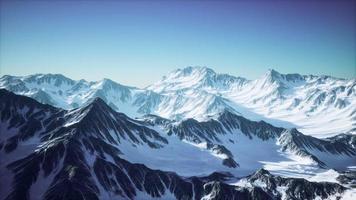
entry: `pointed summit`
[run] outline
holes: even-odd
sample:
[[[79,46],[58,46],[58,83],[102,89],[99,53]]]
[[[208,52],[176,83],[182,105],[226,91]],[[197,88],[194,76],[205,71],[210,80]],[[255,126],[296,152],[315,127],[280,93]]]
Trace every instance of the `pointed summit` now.
[[[269,68],[266,74],[269,74],[271,76],[277,76],[281,75],[279,72],[272,68],[270,70]]]
[[[103,88],[104,89],[111,89],[109,88],[117,89],[126,90],[130,89],[134,89],[136,87],[134,87],[123,85],[112,80],[107,78],[105,78],[97,82],[98,86]]]
[[[265,73],[264,78],[265,79],[270,82],[272,83],[274,82],[278,82],[283,79],[283,75],[279,73],[279,72],[273,69],[270,69]]]
[[[249,177],[248,180],[253,182],[258,180],[263,182],[267,184],[271,184],[270,183],[272,176],[270,172],[262,168],[258,170]]]
[[[226,74],[222,74],[216,73],[213,69],[206,67],[201,67],[199,66],[193,67],[190,66],[185,68],[175,70],[170,73],[162,79],[154,84],[147,88],[156,92],[167,92],[180,90],[199,89],[203,89],[207,88],[217,90],[227,90],[233,87],[240,86],[246,83],[248,81],[245,79],[240,77],[236,77]]]
[[[102,106],[110,108],[105,102],[104,100],[99,97],[95,97],[97,98],[93,98],[95,99],[89,104],[93,106],[97,106],[104,107]]]
[[[263,168],[262,168],[258,170],[253,174],[258,175],[270,175],[270,172],[267,170]]]
[[[102,120],[106,120],[113,117],[114,116],[121,114],[122,113],[116,113],[110,106],[105,103],[105,101],[98,97],[97,97],[93,99],[95,100],[90,101],[86,106],[75,109],[69,111],[66,115],[67,124],[64,126],[67,126],[81,122],[90,123],[94,124],[99,121]]]
[[[292,74],[282,74],[279,72],[273,69],[269,69],[265,74],[263,77],[263,78],[271,83],[275,83],[292,82],[292,83],[300,81],[305,81],[306,76],[301,75],[296,73]]]
[[[81,109],[79,110],[83,110],[87,111],[88,114],[92,112],[93,112],[93,114],[103,113],[104,114],[114,113],[115,112],[110,106],[106,104],[104,100],[99,97],[95,97],[93,101],[91,101],[88,105]]]

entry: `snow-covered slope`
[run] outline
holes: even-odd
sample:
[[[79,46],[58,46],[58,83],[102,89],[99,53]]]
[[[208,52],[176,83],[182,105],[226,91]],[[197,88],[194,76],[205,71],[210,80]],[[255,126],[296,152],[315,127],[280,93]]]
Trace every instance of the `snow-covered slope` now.
[[[167,93],[187,90],[192,89],[202,89],[206,90],[209,89],[213,91],[222,91],[234,89],[238,89],[248,82],[245,78],[240,77],[236,77],[226,74],[217,74],[211,69],[204,67],[186,67],[186,68],[174,70],[174,71],[165,76],[159,81],[150,86],[147,87],[147,89],[152,90],[158,93]]]
[[[209,115],[213,115],[227,109],[233,112],[242,114],[244,116],[254,120],[264,120],[275,125],[291,128],[294,127],[307,134],[322,137],[330,136],[341,133],[355,133],[356,127],[356,79],[345,80],[326,76],[319,76],[292,74],[281,74],[273,70],[269,70],[265,75],[258,79],[251,81],[242,78],[219,74],[208,68],[204,67],[189,67],[182,69],[173,71],[161,80],[147,88],[156,92],[170,97],[169,108],[177,108],[169,110],[164,107],[160,107],[154,113],[164,117],[180,119],[185,118],[194,118],[200,120],[206,120]]]
[[[0,78],[0,88],[4,88],[21,95],[26,95],[44,103],[67,109],[80,107],[87,104],[95,98],[100,97],[111,107],[132,117],[139,117],[145,114],[153,114],[170,119],[181,120],[193,118],[199,121],[205,121],[227,109],[231,112],[238,114],[252,120],[263,120],[276,126],[281,126],[287,128],[295,128],[306,134],[322,138],[333,136],[342,133],[349,133],[354,134],[356,130],[356,79],[345,80],[326,76],[319,76],[292,74],[280,74],[274,70],[270,70],[260,78],[253,81],[225,74],[219,74],[206,67],[187,67],[187,68],[175,70],[164,77],[159,81],[143,89],[121,85],[110,80],[106,79],[96,82],[90,82],[83,80],[75,81],[61,75],[45,74],[40,74],[22,77],[4,76]]]
[[[176,122],[150,115],[140,120],[134,120],[121,113],[117,113],[98,97],[84,107],[68,111],[41,104],[30,98],[13,94],[5,90],[0,90],[0,120],[1,125],[0,146],[0,173],[3,186],[0,189],[1,197],[8,199],[53,199],[110,199],[114,197],[129,199],[146,199],[155,197],[185,199],[195,199],[206,198],[218,195],[223,199],[231,196],[242,197],[257,195],[266,198],[280,198],[282,194],[271,186],[262,187],[256,186],[233,186],[228,184],[238,176],[244,176],[252,173],[259,168],[279,165],[286,167],[281,172],[288,172],[291,177],[304,173],[305,177],[315,176],[330,168],[343,169],[350,165],[355,165],[356,151],[354,144],[355,137],[351,135],[343,135],[323,140],[304,135],[296,130],[275,127],[263,121],[254,122],[228,111],[223,112],[210,121],[200,122],[192,119]],[[279,187],[289,187],[287,194],[299,198],[302,193],[297,188],[308,186],[311,192],[304,196],[305,199],[313,199],[317,196],[340,196],[347,188],[334,183],[319,184],[293,178],[285,179],[269,175]],[[229,180],[220,179],[227,173],[208,175],[217,171],[230,172]],[[340,161],[337,166],[327,162],[329,158],[335,158]],[[296,169],[296,163],[301,171],[294,173],[288,167]],[[255,179],[247,180],[255,184]],[[273,174],[277,173],[271,168]]]
[[[95,82],[90,82],[83,80],[75,81],[59,74],[37,74],[33,75],[21,77],[10,76],[6,75],[0,78],[0,88],[4,88],[17,94],[28,96],[35,99],[40,102],[43,103],[66,109],[78,108],[87,104],[97,97],[99,97],[105,101],[109,106],[118,111],[123,112],[131,116],[137,116],[152,112],[152,110],[156,108],[162,97],[158,94],[151,91],[142,90],[134,87],[125,86],[117,83],[109,79],[105,79]]]
[[[305,76],[297,74],[281,74],[271,69],[261,78],[251,82],[240,90],[236,90],[226,93],[227,98],[234,102],[250,109],[250,111],[257,113],[269,118],[280,119],[290,122],[296,125],[302,132],[316,136],[324,136],[345,132],[351,132],[355,133],[356,123],[356,79],[347,80],[335,78],[327,76],[313,76],[311,75]]]

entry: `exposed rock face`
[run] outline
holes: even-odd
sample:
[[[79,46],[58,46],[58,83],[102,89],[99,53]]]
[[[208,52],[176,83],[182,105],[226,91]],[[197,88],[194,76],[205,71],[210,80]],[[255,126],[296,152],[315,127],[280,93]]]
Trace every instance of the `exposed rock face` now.
[[[277,193],[281,195],[280,188],[284,188],[284,193],[278,198],[289,199],[314,199],[318,198],[325,199],[331,196],[337,196],[343,192],[346,188],[335,183],[331,183],[321,182],[322,183],[309,182],[305,179],[291,178],[283,178],[270,174],[267,170],[261,169],[254,174],[247,178],[249,182],[254,183],[258,182],[264,190],[268,192],[272,196]]]
[[[155,83],[143,89],[122,85],[109,79],[94,82],[82,80],[76,81],[59,74],[37,74],[26,76],[12,76],[6,75],[0,78],[0,87],[16,93],[34,98],[40,102],[67,109],[72,109],[86,105],[98,97],[105,101],[110,107],[131,117],[139,117],[145,114],[154,114],[174,120],[185,120],[191,118],[201,121],[205,121],[211,116],[222,112],[226,109],[233,113],[240,113],[251,120],[263,120],[276,126],[282,126],[286,128],[297,127],[303,128],[302,133],[323,138],[343,133],[353,133],[356,129],[355,125],[356,113],[355,108],[356,98],[356,79],[341,79],[328,76],[320,76],[293,74],[283,74],[271,69],[260,78],[251,81],[240,77],[236,77],[226,74],[220,74],[206,67],[186,67],[186,68],[174,70]],[[325,113],[333,113],[327,118],[323,117]]]
[[[99,98],[84,107],[68,111],[39,103],[31,98],[20,96],[4,90],[0,90],[0,118],[1,126],[0,149],[2,157],[1,162],[1,180],[7,180],[0,189],[1,197],[7,200],[46,199],[64,199],[145,199],[149,198],[176,199],[283,199],[285,194],[288,199],[313,199],[317,197],[326,198],[340,195],[346,188],[338,184],[332,183],[314,183],[303,179],[283,178],[271,174],[265,170],[261,170],[246,178],[251,183],[251,187],[236,186],[228,184],[234,177],[225,173],[214,173],[208,176],[198,177],[194,176],[184,177],[172,172],[151,169],[142,164],[132,163],[122,158],[123,141],[133,145],[144,144],[154,149],[164,148],[168,143],[168,134],[164,136],[147,124],[167,127],[167,133],[179,135],[182,139],[192,139],[208,142],[206,148],[217,154],[226,156],[222,163],[233,168],[238,166],[231,151],[224,146],[218,143],[220,135],[229,134],[227,130],[239,129],[244,135],[258,137],[265,140],[276,139],[284,133],[284,129],[274,127],[264,122],[252,122],[231,113],[224,113],[216,120],[202,123],[193,120],[176,125],[172,122],[162,119],[144,121],[134,120],[121,113],[117,113]],[[340,138],[320,141],[306,137],[307,141],[301,140],[294,141],[298,148],[309,146],[317,142],[329,145],[336,141],[337,147],[330,148],[330,153],[352,153],[351,148],[339,148],[338,142],[349,143],[350,139]],[[265,185],[261,186],[253,185],[256,181]],[[285,193],[281,192],[280,187],[287,188]]]

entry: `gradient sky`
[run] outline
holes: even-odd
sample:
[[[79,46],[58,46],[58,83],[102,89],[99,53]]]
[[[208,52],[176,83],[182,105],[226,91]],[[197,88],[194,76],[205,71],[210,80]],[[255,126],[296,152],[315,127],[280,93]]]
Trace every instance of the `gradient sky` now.
[[[98,80],[105,77],[124,84],[142,87],[159,79],[173,69],[189,66],[208,66],[217,71],[245,77],[251,79],[257,78],[271,68],[283,73],[322,74],[346,78],[356,78],[356,1],[218,1],[82,1],[0,1],[0,74],[25,75],[36,73],[60,73],[75,79]]]

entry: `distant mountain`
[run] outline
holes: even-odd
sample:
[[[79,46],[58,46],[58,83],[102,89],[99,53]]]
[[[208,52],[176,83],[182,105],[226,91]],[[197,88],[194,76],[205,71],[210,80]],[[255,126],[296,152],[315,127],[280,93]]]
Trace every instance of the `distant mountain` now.
[[[109,79],[105,79],[95,82],[90,82],[83,80],[75,81],[58,74],[36,74],[34,75],[20,77],[10,76],[6,75],[0,78],[0,87],[16,93],[17,94],[28,96],[35,99],[39,102],[67,109],[77,108],[86,105],[94,99],[98,97],[102,99],[114,109],[125,113],[132,116],[140,115],[152,112],[156,107],[162,96],[153,92],[140,89],[119,84]]]
[[[207,116],[216,114],[227,108],[231,111],[237,113],[254,120],[264,120],[275,125],[287,127],[295,127],[308,134],[323,137],[340,133],[355,133],[356,123],[356,79],[345,80],[326,76],[319,76],[292,74],[281,74],[274,70],[269,70],[265,75],[258,79],[251,81],[238,77],[215,73],[213,70],[205,67],[188,67],[183,69],[175,70],[156,83],[146,88],[161,94],[167,95],[174,99],[179,95],[179,101],[175,100],[170,102],[169,108],[176,107],[178,108],[169,110],[160,108],[155,114],[168,118],[194,118],[200,120],[206,120]]]
[[[290,172],[289,176],[314,173],[312,178],[332,168],[343,169],[351,165],[355,165],[356,151],[354,144],[355,136],[343,134],[329,139],[319,139],[304,135],[296,130],[275,127],[263,121],[255,122],[226,110],[208,121],[202,122],[191,119],[178,122],[151,115],[135,120],[115,111],[100,98],[96,98],[83,107],[70,110],[64,110],[40,103],[30,98],[17,95],[3,89],[0,92],[0,177],[1,181],[0,196],[5,199],[108,199],[116,198],[129,199],[150,199],[155,197],[165,199],[219,199],[240,198],[265,199],[294,199],[336,198],[343,196],[348,187],[335,183],[325,183],[310,182],[301,178],[284,178],[271,174],[265,170],[254,171],[262,167],[270,169],[274,174],[278,172]],[[299,171],[293,174],[296,164]],[[236,178],[253,173],[242,179]],[[275,170],[276,166],[285,168]]]
[[[111,108],[124,113],[131,117],[139,117],[145,114],[154,114],[169,119],[182,120],[193,118],[199,121],[205,121],[225,110],[241,115],[252,120],[263,120],[276,126],[281,126],[287,128],[296,128],[306,134],[324,138],[342,133],[349,133],[354,134],[356,130],[356,79],[340,79],[327,76],[321,76],[290,74],[281,74],[274,70],[270,70],[260,78],[252,81],[244,78],[214,72],[213,70],[205,67],[189,67],[181,69],[174,70],[159,81],[143,89],[121,85],[106,78],[97,82],[88,82],[84,80],[75,81],[60,75],[42,74],[20,77],[6,75],[0,78],[0,87],[14,92],[21,95],[32,97],[40,102],[67,109],[77,108],[87,104],[97,97],[103,99]]]
[[[239,105],[243,105],[251,110],[268,118],[281,119],[293,123],[303,132],[316,136],[324,136],[344,132],[355,133],[356,123],[356,79],[345,80],[326,76],[319,76],[292,74],[280,74],[274,70],[270,70],[261,78],[253,81],[240,90],[236,90],[229,93],[227,99]]]
[[[240,77],[236,77],[226,74],[218,74],[211,69],[206,67],[186,67],[186,68],[174,70],[166,76],[165,76],[159,81],[147,87],[147,89],[152,90],[158,93],[168,93],[187,90],[196,89],[201,89],[224,90],[230,90],[233,88],[239,88],[249,82],[249,81],[244,78]]]

